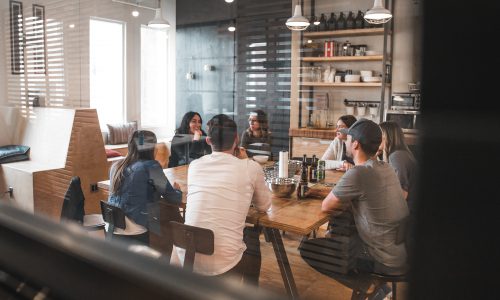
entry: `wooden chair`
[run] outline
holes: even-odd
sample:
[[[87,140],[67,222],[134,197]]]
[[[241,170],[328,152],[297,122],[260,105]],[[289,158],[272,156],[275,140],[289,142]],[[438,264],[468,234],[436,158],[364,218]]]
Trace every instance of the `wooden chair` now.
[[[71,178],[69,186],[64,198],[63,204],[61,212],[61,221],[66,220],[70,220],[75,221],[81,224],[87,230],[91,231],[104,229],[105,224],[101,214],[95,214],[85,215],[84,209],[84,205],[85,199],[81,186],[81,180],[77,175]]]
[[[122,235],[114,234],[115,228],[126,229],[125,215],[122,209],[107,202],[100,200],[102,215],[105,222],[109,224],[108,228],[105,232],[106,239],[122,239],[130,241],[134,241],[149,245],[149,231],[140,234],[134,235]]]
[[[213,231],[208,229],[187,225],[174,221],[170,221],[172,232],[173,242],[175,246],[182,248],[186,250],[184,260],[183,269],[192,272],[195,258],[195,253],[199,253],[207,255],[212,255],[214,252],[214,235]]]

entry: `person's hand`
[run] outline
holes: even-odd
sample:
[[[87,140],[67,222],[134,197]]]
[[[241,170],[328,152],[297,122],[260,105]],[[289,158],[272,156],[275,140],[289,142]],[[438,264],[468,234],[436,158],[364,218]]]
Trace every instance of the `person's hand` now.
[[[177,190],[180,190],[181,189],[180,185],[176,182],[173,183],[173,188]]]
[[[193,140],[200,140],[200,139],[202,135],[202,134],[201,130],[195,130]]]
[[[242,159],[247,159],[248,157],[246,150],[244,147],[235,147],[235,151],[234,154],[237,158]]]
[[[348,162],[344,161],[343,163],[343,167],[342,168],[346,171],[354,167],[354,165]]]

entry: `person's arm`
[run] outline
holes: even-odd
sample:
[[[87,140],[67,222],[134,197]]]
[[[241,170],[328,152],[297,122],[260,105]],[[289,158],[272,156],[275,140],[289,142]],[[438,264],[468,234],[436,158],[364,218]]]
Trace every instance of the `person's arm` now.
[[[321,159],[325,161],[325,169],[334,169],[343,168],[343,161],[341,158],[341,152],[342,142],[339,138],[335,138],[330,144],[327,149],[323,155]]]
[[[242,132],[241,138],[240,147],[244,147],[246,150],[248,146],[248,137],[247,132],[246,130]]]
[[[254,191],[253,195],[252,202],[255,208],[260,212],[266,212],[271,206],[271,194],[268,188],[265,183],[264,173],[262,167],[255,162],[249,160],[248,163],[249,163],[250,171],[256,172],[255,180],[254,185]]]
[[[180,190],[174,189],[163,172],[160,165],[156,162],[149,170],[149,179],[154,186],[157,192],[159,192],[167,202],[174,204],[180,204],[182,201],[182,193]]]
[[[333,193],[333,191],[329,193],[322,202],[321,210],[324,212],[331,212],[342,207],[342,203],[339,198],[336,197]]]

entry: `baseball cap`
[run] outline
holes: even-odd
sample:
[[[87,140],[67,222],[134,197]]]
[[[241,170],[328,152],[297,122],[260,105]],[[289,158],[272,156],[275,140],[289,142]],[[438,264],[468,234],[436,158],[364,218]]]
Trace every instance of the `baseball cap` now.
[[[381,144],[382,138],[382,132],[378,124],[372,121],[365,118],[362,118],[357,121],[347,130],[341,129],[340,131],[348,135],[351,135],[353,140],[357,140],[363,145],[372,145],[377,146]]]

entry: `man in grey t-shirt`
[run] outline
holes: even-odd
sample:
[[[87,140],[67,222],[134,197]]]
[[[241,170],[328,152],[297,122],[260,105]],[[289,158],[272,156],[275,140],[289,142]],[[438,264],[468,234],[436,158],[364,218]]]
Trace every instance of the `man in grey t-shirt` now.
[[[389,164],[373,159],[381,142],[381,131],[378,125],[372,121],[365,119],[360,119],[350,127],[347,133],[346,150],[354,159],[355,167],[347,171],[332,191],[322,202],[322,210],[329,212],[341,208],[351,208],[359,236],[363,242],[363,249],[366,253],[365,259],[373,262],[373,267],[370,271],[389,273],[399,273],[405,269],[407,257],[404,242],[396,246],[396,237],[398,228],[401,223],[409,214],[408,206],[404,199],[401,187],[395,171]]]

